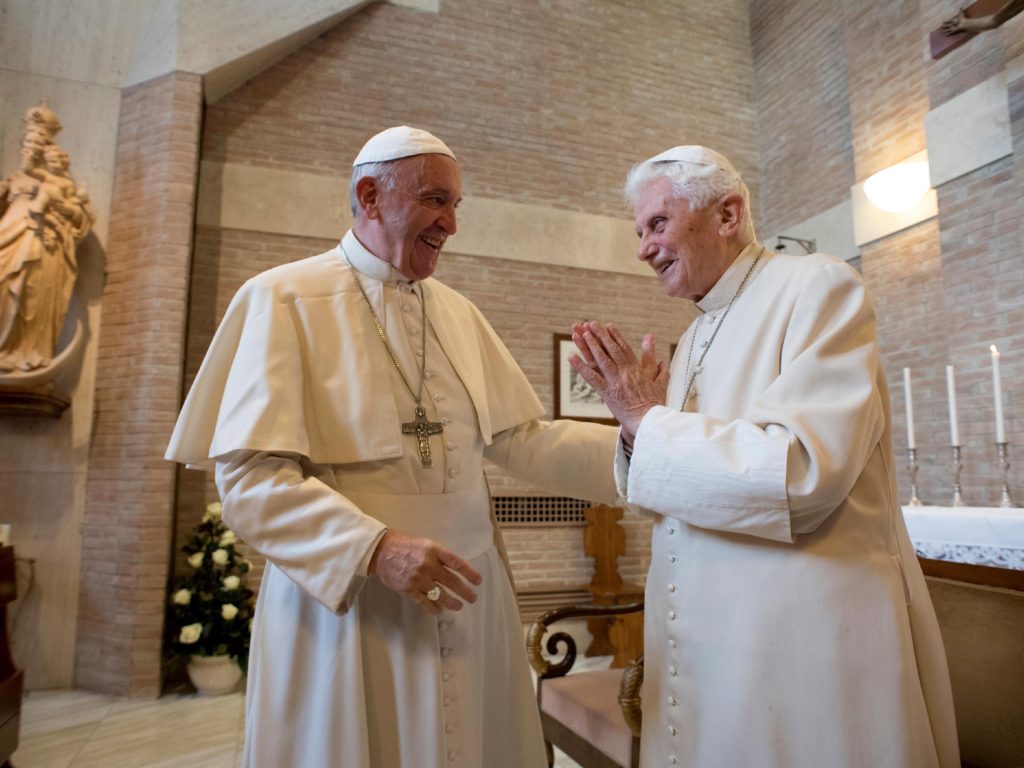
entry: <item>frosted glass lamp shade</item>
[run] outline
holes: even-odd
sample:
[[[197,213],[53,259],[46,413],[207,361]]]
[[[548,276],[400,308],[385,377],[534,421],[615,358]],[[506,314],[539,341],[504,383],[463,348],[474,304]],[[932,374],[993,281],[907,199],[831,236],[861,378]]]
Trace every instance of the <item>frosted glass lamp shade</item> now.
[[[910,209],[921,200],[930,188],[929,168],[927,160],[900,163],[882,170],[868,178],[864,183],[864,193],[873,204],[883,210],[895,213]]]

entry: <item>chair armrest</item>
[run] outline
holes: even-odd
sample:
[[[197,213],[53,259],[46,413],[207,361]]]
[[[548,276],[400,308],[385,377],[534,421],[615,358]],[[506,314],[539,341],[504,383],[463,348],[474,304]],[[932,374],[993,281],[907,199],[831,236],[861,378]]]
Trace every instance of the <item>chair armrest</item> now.
[[[541,650],[541,644],[549,626],[564,619],[590,617],[607,617],[627,614],[642,611],[644,606],[642,602],[618,606],[578,605],[552,609],[544,614],[531,625],[527,637],[527,652],[532,667],[541,679],[563,676],[570,671],[575,661],[577,651],[575,642],[569,634],[564,632],[556,632],[547,639],[546,650],[553,656],[559,652],[559,643],[565,644],[564,658],[554,664],[545,658]]]
[[[629,663],[624,670],[620,684],[619,703],[625,720],[634,736],[639,737],[641,732],[642,712],[640,690],[643,682],[644,666],[644,660],[641,656]]]

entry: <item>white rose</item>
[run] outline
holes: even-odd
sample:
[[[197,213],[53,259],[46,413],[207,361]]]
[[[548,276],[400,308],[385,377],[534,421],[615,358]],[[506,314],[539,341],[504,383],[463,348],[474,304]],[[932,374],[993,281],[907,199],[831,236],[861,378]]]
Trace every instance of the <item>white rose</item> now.
[[[191,644],[196,642],[200,637],[202,633],[202,624],[198,623],[183,626],[179,635],[179,642],[183,644]]]
[[[228,552],[224,549],[219,548],[212,553],[212,559],[215,564],[223,566],[227,564],[229,560]]]
[[[191,567],[198,569],[202,565],[204,558],[204,553],[201,551],[195,553],[188,558],[188,562]]]
[[[223,578],[222,584],[225,590],[232,591],[238,589],[240,585],[240,578],[234,574]]]
[[[182,588],[175,592],[173,598],[173,602],[177,605],[185,606],[190,604],[192,593],[190,590]]]
[[[222,504],[219,502],[214,502],[207,505],[206,509],[206,513],[212,518],[217,518],[221,517],[222,513]]]
[[[222,546],[226,546],[231,545],[236,543],[237,539],[236,535],[233,531],[227,530],[220,538],[218,543]]]
[[[224,620],[232,620],[237,616],[239,609],[234,605],[229,603],[227,604],[223,604],[221,608],[221,615]]]

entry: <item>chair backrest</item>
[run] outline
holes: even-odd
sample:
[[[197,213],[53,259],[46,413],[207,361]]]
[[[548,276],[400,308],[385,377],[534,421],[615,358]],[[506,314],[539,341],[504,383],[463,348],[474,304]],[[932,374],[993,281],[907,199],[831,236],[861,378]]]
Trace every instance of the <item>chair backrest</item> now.
[[[584,511],[588,524],[584,531],[584,552],[594,560],[594,573],[591,580],[591,586],[603,588],[620,587],[623,582],[618,570],[617,558],[625,553],[626,543],[625,531],[618,521],[624,516],[622,508],[603,505],[597,505]]]

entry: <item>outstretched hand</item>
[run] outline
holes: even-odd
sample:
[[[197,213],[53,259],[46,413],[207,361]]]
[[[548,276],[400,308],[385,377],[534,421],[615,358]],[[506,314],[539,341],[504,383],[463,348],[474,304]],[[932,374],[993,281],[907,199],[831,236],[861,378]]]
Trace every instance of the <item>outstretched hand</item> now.
[[[482,577],[465,560],[429,539],[408,535],[390,528],[382,537],[370,561],[368,571],[390,589],[408,597],[435,614],[447,610],[458,611],[464,606],[457,596],[471,604],[478,598],[468,584],[481,585]],[[426,595],[435,586],[440,587],[441,597],[435,601],[429,600]]]
[[[583,379],[601,395],[605,403],[622,426],[624,439],[631,444],[642,419],[651,408],[665,403],[668,385],[668,367],[656,359],[654,335],[648,334],[644,337],[639,358],[614,325],[591,322],[573,324],[572,337],[581,354],[570,356],[570,363]]]

